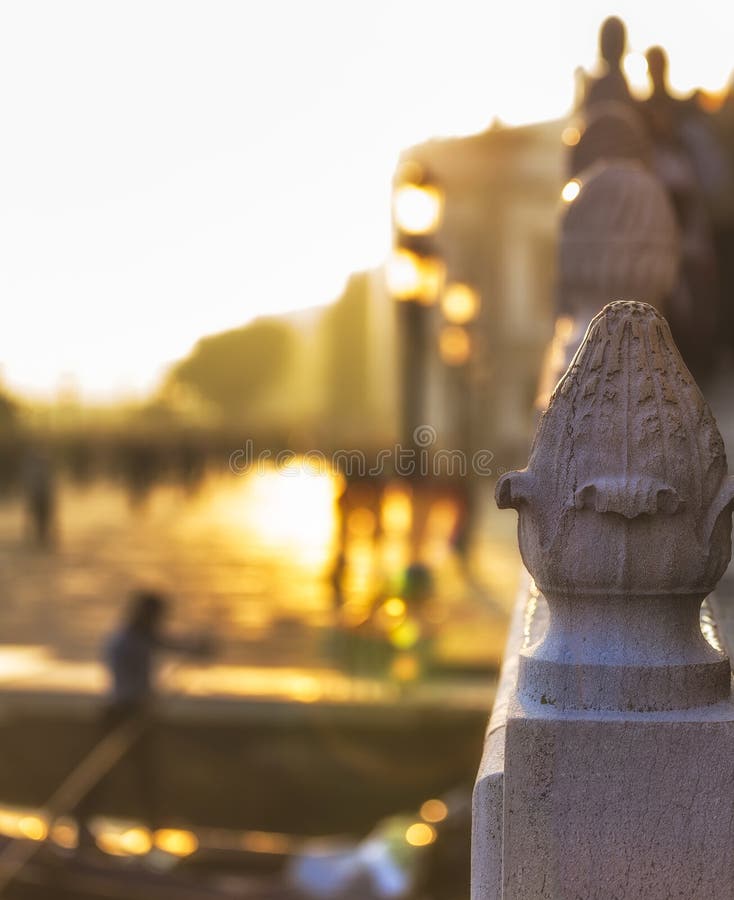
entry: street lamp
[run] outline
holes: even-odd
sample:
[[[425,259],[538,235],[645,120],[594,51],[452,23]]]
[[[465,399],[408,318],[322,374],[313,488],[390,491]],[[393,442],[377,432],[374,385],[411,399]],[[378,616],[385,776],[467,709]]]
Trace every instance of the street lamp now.
[[[414,301],[422,305],[432,305],[439,296],[445,273],[445,268],[442,260],[436,257],[424,257],[410,250],[398,248],[392,253],[388,261],[386,273],[388,288],[395,299],[401,301]]]
[[[424,184],[403,183],[396,187],[393,197],[393,217],[395,224],[402,232],[412,235],[421,235],[434,233],[441,224],[443,209],[443,193],[436,185]]]
[[[437,303],[441,295],[445,279],[445,264],[437,249],[436,240],[443,219],[444,191],[438,182],[424,166],[414,160],[406,160],[399,166],[394,180],[392,202],[393,250],[386,266],[386,280],[389,291],[398,304],[398,317],[402,362],[402,421],[403,439],[407,446],[413,446],[416,429],[427,422],[425,404],[430,339],[428,307]]]
[[[464,325],[475,319],[479,311],[480,302],[478,293],[471,285],[461,282],[452,282],[446,286],[441,299],[441,307],[445,320],[454,325]]]

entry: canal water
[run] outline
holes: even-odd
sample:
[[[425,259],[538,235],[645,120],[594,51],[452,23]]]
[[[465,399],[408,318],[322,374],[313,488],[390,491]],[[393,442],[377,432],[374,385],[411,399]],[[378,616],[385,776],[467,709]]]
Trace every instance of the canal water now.
[[[330,666],[334,632],[359,628],[380,601],[399,598],[401,577],[407,565],[418,560],[431,568],[435,592],[423,615],[435,637],[433,653],[448,666],[489,668],[501,658],[507,614],[513,599],[519,568],[512,515],[498,513],[487,495],[472,551],[471,567],[456,553],[454,538],[461,509],[449,491],[417,491],[401,481],[379,486],[345,487],[339,476],[310,469],[297,461],[290,468],[210,475],[193,489],[177,484],[154,485],[144,497],[131,496],[122,484],[99,480],[82,487],[62,479],[57,486],[53,539],[48,548],[34,544],[21,499],[7,500],[0,508],[0,681],[19,677],[42,656],[47,662],[84,663],[98,660],[105,639],[122,616],[131,590],[141,586],[160,588],[172,597],[171,630],[211,635],[223,679],[229,666],[308,668]],[[386,630],[402,612],[399,603],[393,603],[384,614]]]

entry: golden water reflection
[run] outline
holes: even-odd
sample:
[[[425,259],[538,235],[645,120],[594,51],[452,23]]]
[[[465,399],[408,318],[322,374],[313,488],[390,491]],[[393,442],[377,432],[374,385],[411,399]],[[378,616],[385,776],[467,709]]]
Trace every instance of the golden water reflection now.
[[[469,558],[458,551],[455,539],[466,503],[452,486],[413,486],[403,480],[351,482],[295,457],[285,469],[266,465],[242,475],[219,473],[206,478],[195,493],[173,483],[153,487],[142,502],[131,503],[123,485],[101,480],[85,488],[62,482],[59,491],[58,541],[52,552],[30,546],[24,536],[23,510],[18,500],[0,505],[0,585],[5,601],[0,610],[4,650],[0,655],[0,683],[42,681],[38,673],[63,660],[65,668],[56,673],[56,683],[69,689],[74,682],[102,690],[104,681],[90,666],[97,665],[104,640],[120,621],[130,590],[143,584],[161,588],[173,597],[172,631],[210,633],[215,640],[218,655],[209,671],[188,674],[197,695],[210,690],[215,673],[228,692],[238,683],[245,694],[265,670],[288,669],[301,687],[294,691],[307,701],[322,694],[302,678],[342,664],[329,655],[333,630],[368,629],[396,653],[394,677],[408,681],[416,666],[415,647],[430,631],[433,651],[442,660],[488,665],[501,659],[507,614],[514,598],[519,569],[513,518],[495,512],[489,484],[478,537]],[[417,617],[408,610],[401,586],[404,572],[414,562],[430,568],[436,589]]]

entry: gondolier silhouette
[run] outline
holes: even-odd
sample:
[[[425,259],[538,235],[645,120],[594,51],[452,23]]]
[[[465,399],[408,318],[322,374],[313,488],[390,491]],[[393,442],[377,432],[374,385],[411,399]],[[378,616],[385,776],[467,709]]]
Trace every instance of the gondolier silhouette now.
[[[156,692],[155,675],[157,659],[163,651],[192,656],[206,656],[212,651],[210,642],[207,638],[173,637],[165,632],[164,625],[169,606],[168,600],[162,593],[151,590],[138,590],[133,593],[126,620],[111,636],[105,645],[104,660],[110,675],[110,693],[101,715],[100,728],[103,738],[116,730],[122,730],[129,743],[125,757],[135,778],[141,819],[154,828],[158,820],[156,767],[150,722]],[[80,846],[91,846],[95,839],[88,828],[88,820],[103,798],[106,780],[103,776],[88,792],[77,807]]]
[[[123,758],[130,757],[141,794],[141,815],[153,826],[156,813],[155,770],[148,727],[156,691],[155,678],[156,658],[163,650],[204,657],[213,653],[213,643],[208,637],[176,638],[166,635],[163,626],[169,604],[164,595],[157,591],[138,590],[133,593],[125,623],[112,634],[105,647],[105,661],[111,676],[110,691],[102,712],[98,740],[43,805],[49,833],[54,822],[64,815],[74,814],[79,824],[79,847],[89,846],[94,839],[87,821],[102,799],[105,779]],[[0,853],[0,897],[5,897],[5,890],[46,841],[11,841]]]

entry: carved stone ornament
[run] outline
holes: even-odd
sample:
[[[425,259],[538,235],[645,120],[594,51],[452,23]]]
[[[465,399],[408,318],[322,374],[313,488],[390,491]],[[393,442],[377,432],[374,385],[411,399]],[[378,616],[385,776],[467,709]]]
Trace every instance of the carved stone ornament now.
[[[579,176],[580,192],[568,205],[562,218],[559,252],[559,317],[553,340],[542,369],[536,406],[542,410],[546,408],[551,392],[565,371],[585,334],[591,320],[611,298],[633,300],[642,297],[659,309],[676,281],[679,259],[679,238],[673,208],[659,180],[637,162],[618,160],[598,163]]]
[[[564,708],[650,710],[684,708],[714,703],[730,695],[730,661],[703,638],[699,625],[700,604],[724,573],[731,555],[731,510],[734,499],[734,480],[728,477],[724,445],[710,410],[682,360],[664,318],[649,304],[620,300],[608,305],[593,319],[581,347],[557,387],[540,422],[527,468],[503,475],[495,493],[500,508],[513,507],[519,512],[519,542],[524,563],[548,602],[551,618],[545,637],[521,657],[518,687],[521,698]]]

